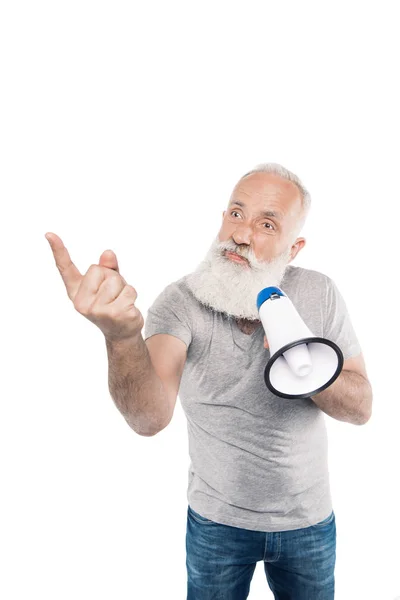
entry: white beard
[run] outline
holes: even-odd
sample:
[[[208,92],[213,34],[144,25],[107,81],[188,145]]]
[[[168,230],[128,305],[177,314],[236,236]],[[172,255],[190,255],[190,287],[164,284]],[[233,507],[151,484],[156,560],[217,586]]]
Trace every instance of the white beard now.
[[[203,260],[195,270],[187,276],[187,283],[195,297],[203,304],[235,318],[260,321],[256,303],[258,294],[263,288],[271,286],[279,286],[283,278],[289,262],[291,246],[271,261],[259,261],[248,247],[239,246],[231,240],[220,242],[217,236]],[[247,258],[248,264],[234,262],[223,254],[225,250],[233,251]]]

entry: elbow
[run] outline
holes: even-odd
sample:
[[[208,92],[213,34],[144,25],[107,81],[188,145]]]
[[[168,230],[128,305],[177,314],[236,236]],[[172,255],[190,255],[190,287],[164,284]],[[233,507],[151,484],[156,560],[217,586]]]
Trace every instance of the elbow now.
[[[140,430],[136,427],[133,427],[128,421],[128,424],[133,431],[138,435],[142,437],[152,437],[158,433],[158,430]]]
[[[365,425],[371,419],[372,413],[372,389],[370,384],[368,381],[368,392],[365,394],[364,399],[363,406],[362,410],[360,410],[356,424],[361,425]]]
[[[147,425],[143,427],[143,422],[141,426],[140,426],[137,419],[133,419],[130,414],[124,414],[125,421],[132,430],[138,435],[142,437],[152,437],[158,433],[158,429],[151,428]]]
[[[372,396],[370,400],[370,401],[367,408],[365,408],[360,414],[359,412],[358,418],[356,424],[359,425],[364,425],[369,422],[372,416]]]
[[[128,421],[128,424],[139,436],[144,437],[152,437],[158,433],[160,429],[139,429],[137,426],[135,427],[131,424]]]
[[[368,422],[370,417],[363,414],[361,415],[360,415],[355,419],[352,422],[352,424],[357,425],[359,426],[364,425]]]
[[[359,425],[365,425],[370,419],[372,415],[372,411],[370,409],[370,411],[362,413],[362,416],[361,414],[357,423]]]
[[[154,427],[139,428],[137,424],[137,422],[134,426],[128,419],[126,419],[129,426],[139,435],[143,437],[152,437],[156,435],[164,429],[168,425],[169,421],[166,423],[162,425],[158,425]]]
[[[159,433],[166,428],[170,421],[170,420],[164,424],[156,429],[151,431],[150,433],[144,434],[145,435],[148,437],[154,436]]]

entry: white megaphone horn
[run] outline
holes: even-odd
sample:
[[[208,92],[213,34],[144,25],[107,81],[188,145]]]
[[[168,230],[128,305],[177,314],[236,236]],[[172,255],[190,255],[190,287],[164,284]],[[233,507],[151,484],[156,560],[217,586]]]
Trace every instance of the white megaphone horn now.
[[[331,385],[338,377],[342,369],[344,360],[342,351],[335,343],[325,338],[315,336],[305,324],[291,301],[279,287],[267,287],[260,291],[257,297],[257,306],[262,324],[267,338],[271,357],[266,366],[264,373],[265,384],[271,392],[280,397],[292,399],[307,398],[322,391]]]

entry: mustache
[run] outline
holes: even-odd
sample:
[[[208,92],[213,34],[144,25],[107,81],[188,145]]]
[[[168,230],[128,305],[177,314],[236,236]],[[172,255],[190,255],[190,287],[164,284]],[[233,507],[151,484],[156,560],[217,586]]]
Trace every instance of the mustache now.
[[[246,259],[250,262],[250,260],[249,256],[250,252],[247,250],[245,251],[233,244],[234,245],[223,245],[222,248],[223,251],[228,250],[226,251],[232,252]]]

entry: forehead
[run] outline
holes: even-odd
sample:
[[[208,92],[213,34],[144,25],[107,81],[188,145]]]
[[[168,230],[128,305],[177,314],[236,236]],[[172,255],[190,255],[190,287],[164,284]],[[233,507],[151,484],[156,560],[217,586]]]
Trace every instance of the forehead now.
[[[273,207],[278,208],[286,214],[290,213],[297,214],[301,207],[301,194],[299,188],[292,182],[272,173],[253,173],[238,182],[231,193],[230,204],[237,200],[243,200],[248,208],[256,210],[266,209]]]

